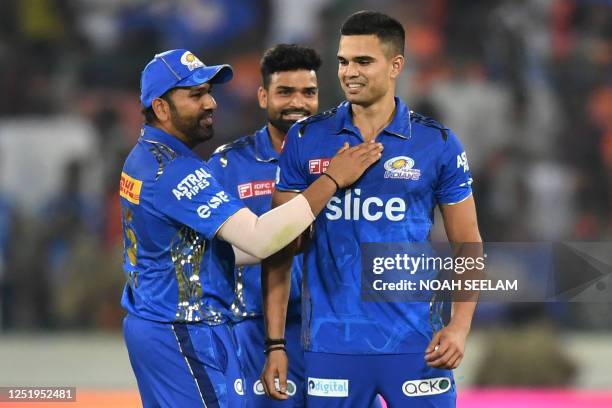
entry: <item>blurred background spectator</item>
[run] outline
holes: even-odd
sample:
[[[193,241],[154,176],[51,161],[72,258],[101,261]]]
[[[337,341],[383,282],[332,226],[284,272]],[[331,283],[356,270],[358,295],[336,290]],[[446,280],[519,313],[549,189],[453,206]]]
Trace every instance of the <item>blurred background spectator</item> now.
[[[462,140],[470,158],[482,235],[486,241],[612,241],[612,3],[608,0],[290,0],[4,0],[0,2],[0,301],[0,328],[10,329],[120,328],[122,312],[118,306],[123,282],[118,180],[124,158],[140,134],[139,76],[143,66],[160,50],[188,47],[207,64],[230,63],[235,69],[234,81],[214,89],[218,105],[215,140],[197,148],[204,159],[218,146],[257,129],[265,119],[256,102],[260,55],[275,42],[299,42],[317,49],[325,59],[319,75],[321,108],[332,108],[343,99],[336,75],[336,54],[340,23],[352,12],[370,7],[398,18],[407,29],[406,68],[397,91],[415,111],[428,115],[452,128]],[[495,320],[497,324],[530,322],[533,315],[561,328],[611,329],[611,303],[598,306],[579,304],[559,308],[525,307],[482,307],[477,325]],[[566,384],[573,373],[572,363],[555,357],[561,351],[551,348],[562,373],[549,384]],[[535,342],[555,337],[550,330],[534,333]],[[498,381],[482,373],[482,383]]]

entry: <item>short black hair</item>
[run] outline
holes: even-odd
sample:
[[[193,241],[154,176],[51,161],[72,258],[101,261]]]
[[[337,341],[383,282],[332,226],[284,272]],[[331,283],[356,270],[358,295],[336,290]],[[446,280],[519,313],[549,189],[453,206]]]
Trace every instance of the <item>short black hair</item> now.
[[[320,56],[314,49],[294,44],[278,44],[265,51],[260,63],[260,69],[264,88],[268,88],[270,81],[270,77],[273,73],[287,71],[300,70],[300,69],[317,71],[320,67],[322,62]]]
[[[349,36],[350,35],[376,35],[382,43],[390,45],[390,49],[394,55],[404,55],[405,31],[402,25],[395,19],[385,14],[379,12],[367,10],[363,10],[350,15],[343,24],[341,28],[341,35]]]
[[[147,107],[142,106],[141,112],[144,117],[144,123],[148,125],[154,125],[158,120],[156,115],[151,104],[151,106]],[[172,94],[177,88],[172,88],[159,97],[164,100],[169,104],[171,108],[174,108],[174,104],[170,98]]]

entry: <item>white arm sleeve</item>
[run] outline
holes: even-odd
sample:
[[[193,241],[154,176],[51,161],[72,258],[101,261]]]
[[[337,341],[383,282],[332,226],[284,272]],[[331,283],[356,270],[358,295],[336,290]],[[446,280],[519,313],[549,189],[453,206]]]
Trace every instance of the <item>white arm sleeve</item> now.
[[[297,238],[315,219],[308,202],[304,196],[299,194],[288,202],[267,212],[259,217],[246,208],[241,209],[229,218],[218,231],[218,236],[243,251],[257,258],[264,259],[277,252]]]
[[[232,248],[234,252],[235,258],[235,266],[244,265],[250,265],[259,264],[261,261],[261,259],[247,253],[232,245]]]

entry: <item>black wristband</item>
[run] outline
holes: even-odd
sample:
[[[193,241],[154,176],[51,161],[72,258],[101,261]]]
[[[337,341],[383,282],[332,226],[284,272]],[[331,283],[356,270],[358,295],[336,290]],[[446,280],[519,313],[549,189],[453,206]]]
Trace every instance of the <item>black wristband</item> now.
[[[277,345],[286,345],[286,341],[284,338],[276,339],[266,338],[264,343],[266,347]]]
[[[335,185],[337,190],[340,190],[340,187],[338,183],[332,176],[325,172],[321,174],[325,176],[327,176]]]
[[[275,351],[280,350],[284,351],[286,354],[286,349],[284,345],[276,345],[278,346],[274,346],[267,348],[264,352],[264,354],[267,355],[271,352]]]

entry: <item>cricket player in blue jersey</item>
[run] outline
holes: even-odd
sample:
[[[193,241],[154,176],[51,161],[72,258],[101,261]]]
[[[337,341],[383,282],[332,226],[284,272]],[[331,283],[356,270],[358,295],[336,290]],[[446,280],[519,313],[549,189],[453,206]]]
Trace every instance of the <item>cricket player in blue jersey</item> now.
[[[141,100],[145,121],[140,138],[126,160],[121,174],[120,189],[124,243],[124,271],[127,281],[121,302],[128,314],[124,320],[124,336],[144,407],[245,407],[243,372],[240,365],[240,353],[228,322],[232,319],[231,306],[234,290],[234,264],[253,263],[278,251],[306,230],[337,189],[352,184],[369,166],[381,157],[382,146],[377,143],[365,143],[355,147],[343,146],[337,153],[325,177],[285,205],[258,216],[216,181],[213,171],[192,151],[192,147],[213,137],[213,119],[216,103],[211,93],[213,84],[228,82],[233,74],[229,65],[207,66],[188,50],[177,49],[158,54],[145,67],[141,76]]]
[[[218,149],[207,163],[223,189],[237,196],[256,214],[262,214],[270,209],[279,155],[287,132],[296,121],[315,114],[318,108],[318,89],[316,73],[321,64],[320,56],[313,49],[291,44],[280,44],[266,50],[260,64],[262,83],[258,90],[259,106],[267,111],[268,123],[252,135],[243,137]],[[235,272],[236,287],[232,310],[235,323],[233,330],[240,349],[245,378],[245,394],[248,407],[303,407],[305,402],[303,351],[300,342],[301,318],[301,257],[296,255],[291,272],[291,287],[285,330],[287,354],[291,363],[288,376],[288,393],[291,398],[286,402],[275,401],[266,396],[259,378],[265,361],[264,349],[265,333],[262,310],[261,275],[259,265],[237,267]]]
[[[303,332],[307,385],[307,407],[368,407],[379,393],[390,407],[455,407],[456,395],[452,371],[461,361],[476,304],[476,293],[461,302],[454,302],[450,322],[445,327],[432,311],[430,302],[361,302],[361,243],[411,243],[428,242],[435,206],[440,206],[449,241],[456,243],[480,242],[468,163],[464,150],[452,131],[436,122],[411,111],[395,94],[396,80],[403,68],[404,28],[394,19],[379,12],[363,11],[351,15],[342,26],[338,54],[338,76],[347,100],[334,109],[299,122],[290,129],[279,163],[279,176],[273,199],[274,206],[286,202],[320,178],[326,170],[334,151],[345,143],[352,145],[374,140],[385,145],[383,157],[349,188],[337,191],[315,221],[312,242],[305,254],[303,301]],[[284,312],[289,286],[287,271],[294,248],[290,246],[263,262],[262,280],[267,337],[283,339]],[[262,378],[267,394],[277,399],[287,399],[286,390],[287,357],[281,349],[268,354]]]

